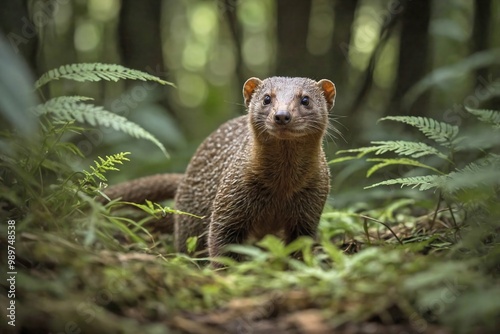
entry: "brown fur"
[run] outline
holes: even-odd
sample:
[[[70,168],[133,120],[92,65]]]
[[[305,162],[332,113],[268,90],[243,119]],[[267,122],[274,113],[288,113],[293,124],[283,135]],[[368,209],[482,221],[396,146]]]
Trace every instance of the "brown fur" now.
[[[143,177],[115,185],[105,190],[105,194],[111,199],[121,198],[122,201],[140,203],[149,200],[154,202],[174,198],[177,189],[184,175],[182,174],[166,174],[157,174]],[[104,203],[106,200],[102,197],[97,200]]]

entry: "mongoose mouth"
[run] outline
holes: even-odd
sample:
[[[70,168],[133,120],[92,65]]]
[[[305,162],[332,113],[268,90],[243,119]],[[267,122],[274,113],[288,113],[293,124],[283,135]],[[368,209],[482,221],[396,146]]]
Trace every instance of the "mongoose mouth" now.
[[[308,134],[307,133],[302,127],[297,128],[299,127],[289,125],[285,126],[278,126],[274,124],[270,124],[266,126],[266,128],[267,132],[274,137],[285,140],[288,139],[292,139],[302,137]]]

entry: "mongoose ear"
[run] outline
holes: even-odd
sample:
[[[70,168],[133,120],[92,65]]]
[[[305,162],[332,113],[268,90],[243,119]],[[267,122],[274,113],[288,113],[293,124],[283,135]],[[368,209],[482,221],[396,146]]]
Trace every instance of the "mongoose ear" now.
[[[328,109],[329,110],[333,107],[335,102],[336,90],[335,86],[331,81],[326,79],[323,79],[318,82],[318,85],[323,92],[325,98],[327,103]]]
[[[244,84],[243,89],[243,94],[245,102],[245,105],[248,107],[252,96],[255,90],[262,82],[261,80],[255,77],[252,77],[247,80]]]

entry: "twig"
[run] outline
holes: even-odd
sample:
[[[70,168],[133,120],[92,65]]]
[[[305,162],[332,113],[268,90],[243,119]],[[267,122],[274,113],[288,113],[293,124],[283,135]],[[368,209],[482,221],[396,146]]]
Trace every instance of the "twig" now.
[[[365,233],[369,233],[367,231],[366,220],[369,220],[376,222],[384,226],[392,233],[399,243],[401,245],[403,245],[402,241],[399,238],[393,230],[385,223],[381,221],[371,217],[359,214],[358,216],[364,219],[365,219],[364,223],[365,227]]]
[[[434,215],[431,221],[430,228],[432,229],[434,226],[435,221],[437,217],[437,213],[438,213],[441,202],[443,198],[442,197],[442,193],[440,190],[438,200],[438,205],[437,203],[436,209],[434,213]]]

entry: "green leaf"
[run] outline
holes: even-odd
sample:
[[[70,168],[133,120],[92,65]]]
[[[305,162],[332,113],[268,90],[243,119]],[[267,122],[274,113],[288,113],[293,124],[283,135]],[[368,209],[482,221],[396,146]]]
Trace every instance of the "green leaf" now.
[[[441,177],[437,175],[427,175],[425,176],[409,177],[392,179],[381,182],[365,187],[364,189],[372,188],[383,185],[394,185],[398,184],[402,187],[406,186],[410,186],[413,188],[417,188],[421,191],[430,189],[438,187],[437,180]]]
[[[482,121],[483,122],[490,123],[496,126],[500,126],[500,111],[492,110],[480,109],[476,109],[465,107],[466,112],[467,111],[478,118],[478,120]]]
[[[91,172],[86,171],[82,171],[85,176],[80,182],[83,185],[90,183],[97,184],[96,178],[104,182],[108,181],[107,180],[103,173],[110,171],[118,171],[120,170],[114,166],[117,164],[123,164],[123,161],[130,161],[126,156],[130,154],[130,152],[122,152],[109,156],[107,155],[105,159],[98,157],[99,161],[94,160],[95,167],[90,165]]]
[[[327,234],[321,234],[321,244],[323,248],[323,249],[330,259],[335,263],[336,267],[340,269],[340,270],[344,269],[347,259],[347,257],[342,251],[339,247],[332,242]]]
[[[57,120],[70,121],[77,121],[83,123],[87,123],[93,126],[100,125],[106,127],[111,127],[118,131],[126,133],[136,138],[140,138],[148,140],[152,142],[168,157],[168,155],[163,144],[150,133],[137,124],[130,121],[123,117],[103,109],[102,107],[90,104],[80,103],[79,101],[89,100],[88,98],[77,96],[66,96],[51,99],[45,103],[37,106],[32,109],[36,115],[49,115]]]
[[[500,156],[496,155],[491,155],[483,159],[469,164],[463,168],[450,173],[440,180],[440,187],[447,193],[453,193],[459,190],[486,187],[491,187],[500,185]]]
[[[379,148],[372,146],[369,147],[364,147],[351,149],[345,150],[340,150],[335,154],[354,153],[360,153],[354,158],[360,158],[369,153],[375,151]],[[340,160],[339,162],[343,161],[344,160]],[[344,158],[340,158],[338,159],[342,159]]]
[[[388,206],[386,206],[378,219],[382,221],[393,220],[395,220],[395,212],[400,209],[404,207],[414,205],[416,200],[407,198],[400,198],[402,199],[397,199],[392,201]]]
[[[356,159],[358,159],[358,157],[356,156],[348,156],[344,157],[338,158],[332,160],[327,163],[331,164],[335,164]]]
[[[374,159],[367,159],[367,161],[372,162],[380,162],[370,168],[367,172],[367,177],[369,177],[375,172],[384,167],[392,165],[407,165],[424,168],[429,169],[439,174],[444,174],[435,168],[428,165],[422,163],[416,160],[406,158],[392,159],[372,158]]]
[[[312,265],[314,261],[312,251],[312,247],[315,241],[311,237],[303,236],[296,239],[284,247],[284,251],[287,256],[292,255],[297,252],[301,251],[303,256],[303,260],[310,266]]]
[[[447,160],[447,156],[435,148],[428,145],[424,143],[419,142],[403,141],[371,141],[372,144],[376,145],[377,149],[374,154],[378,155],[383,154],[387,152],[393,152],[397,154],[402,155],[410,156],[413,158],[419,158],[424,156],[433,155],[437,156],[443,159]]]
[[[187,252],[190,254],[194,253],[196,249],[198,242],[198,237],[196,236],[191,236],[193,237],[189,237],[186,242]]]
[[[466,189],[472,189],[480,187],[488,187],[500,185],[500,156],[496,155],[491,155],[486,158],[479,161],[471,163],[462,169],[457,170],[445,175],[432,175],[392,179],[381,182],[366,187],[364,189],[376,187],[382,185],[390,185],[399,184],[402,186],[410,186],[413,188],[417,188],[421,191],[433,188],[443,189],[444,193],[451,194],[459,190]]]
[[[175,86],[170,82],[165,81],[153,75],[137,70],[131,69],[115,64],[89,63],[81,63],[77,64],[64,65],[56,69],[52,69],[41,76],[35,83],[35,89],[38,89],[51,81],[63,78],[82,82],[87,81],[95,82],[103,80],[112,81],[117,81],[121,79],[128,79],[146,81],[153,81],[163,85],[168,85]]]
[[[125,204],[130,205],[136,207],[153,216],[157,218],[164,217],[168,214],[187,215],[199,219],[203,219],[204,217],[185,212],[178,210],[165,206],[161,206],[160,204],[146,200],[145,201],[146,204],[142,204],[131,202],[116,202],[116,204]]]
[[[450,147],[453,142],[453,140],[457,135],[459,130],[458,126],[454,126],[447,123],[437,121],[433,119],[424,117],[408,116],[388,116],[383,118],[378,121],[390,120],[404,123],[413,126],[417,128],[428,138],[433,140],[442,145],[446,147]]]
[[[263,239],[258,242],[257,245],[266,249],[271,253],[276,256],[281,257],[286,256],[285,251],[285,246],[282,240],[273,235],[266,235]]]
[[[225,247],[226,250],[232,252],[248,256],[255,260],[259,261],[263,261],[268,258],[268,253],[257,247],[250,245],[236,244],[232,244]]]
[[[500,125],[496,125],[485,127],[484,124],[480,124],[479,126],[467,128],[465,131],[461,131],[462,136],[456,139],[457,145],[453,148],[457,151],[473,150],[478,152],[481,151],[485,151],[496,147],[500,141]]]

